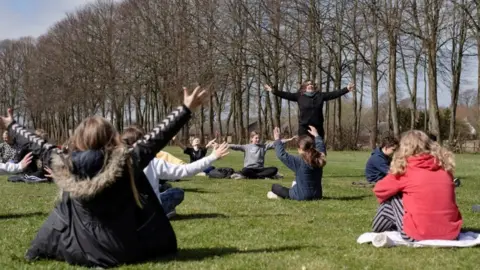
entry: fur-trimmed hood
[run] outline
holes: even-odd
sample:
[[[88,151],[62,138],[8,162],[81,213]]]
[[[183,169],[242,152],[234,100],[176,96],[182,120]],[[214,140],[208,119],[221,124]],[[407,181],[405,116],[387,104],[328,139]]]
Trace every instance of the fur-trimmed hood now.
[[[70,160],[57,154],[53,155],[52,162],[53,179],[62,191],[69,192],[71,197],[85,199],[91,198],[113,184],[118,179],[122,176],[127,158],[129,158],[128,149],[124,147],[117,147],[107,158],[109,159],[103,167],[104,159],[103,154],[100,160],[92,160],[88,158],[80,159]],[[91,170],[92,165],[99,168],[98,173],[87,172],[89,175],[78,173],[69,169],[69,167],[80,168],[85,167]],[[66,162],[72,162],[74,166],[67,166]]]

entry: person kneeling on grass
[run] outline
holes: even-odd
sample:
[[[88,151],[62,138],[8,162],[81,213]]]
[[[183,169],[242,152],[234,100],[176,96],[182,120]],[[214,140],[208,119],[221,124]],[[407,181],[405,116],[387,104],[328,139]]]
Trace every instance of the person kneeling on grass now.
[[[177,214],[175,209],[184,199],[184,191],[179,188],[169,188],[162,192],[159,180],[174,180],[193,176],[211,166],[213,162],[229,154],[227,142],[220,145],[215,145],[214,151],[208,156],[191,163],[178,165],[170,163],[162,159],[154,158],[144,170],[143,170],[149,181],[168,218],[171,218]],[[122,138],[125,144],[132,146],[133,144],[144,136],[144,132],[140,127],[132,126],[125,129]]]
[[[372,153],[366,164],[365,172],[366,178],[369,183],[375,183],[383,179],[388,173],[390,166],[391,159],[399,144],[399,140],[389,134],[388,136],[384,137],[380,146],[375,149]]]
[[[242,145],[229,144],[229,148],[235,151],[240,151],[244,152],[244,167],[240,173],[234,173],[230,178],[236,179],[240,179],[244,178],[251,179],[282,178],[283,176],[278,173],[278,168],[274,167],[264,167],[265,156],[267,151],[274,148],[274,143],[270,142],[265,144],[260,143],[260,136],[256,131],[252,131],[250,135],[250,144]],[[283,143],[289,142],[297,137],[295,135],[293,138],[287,139],[282,140]]]
[[[381,181],[376,184],[373,190],[380,204],[373,222],[373,232],[397,231],[401,233],[403,238],[408,241],[433,240],[456,240],[462,227],[462,217],[455,200],[455,187],[453,181],[453,174],[455,167],[453,154],[449,151],[430,139],[423,131],[413,130],[405,133],[401,138],[399,148],[394,154],[389,174]]]
[[[301,156],[294,156],[287,153],[283,143],[280,139],[280,131],[278,127],[274,129],[275,147],[277,157],[290,169],[295,173],[296,184],[289,189],[277,184],[272,184],[272,190],[267,193],[267,198],[272,199],[281,198],[301,201],[306,200],[314,200],[322,198],[322,182],[323,168],[326,164],[325,145],[323,141],[315,127],[310,126],[308,131],[315,139],[307,135],[300,136],[298,140],[298,152]]]

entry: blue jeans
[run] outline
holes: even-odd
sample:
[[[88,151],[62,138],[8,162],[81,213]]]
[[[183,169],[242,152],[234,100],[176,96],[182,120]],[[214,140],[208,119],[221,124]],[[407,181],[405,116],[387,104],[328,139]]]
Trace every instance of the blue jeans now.
[[[215,167],[211,166],[209,167],[203,171],[204,173],[208,175],[211,171],[215,169]]]
[[[167,214],[175,210],[176,206],[178,206],[184,199],[184,190],[183,190],[179,188],[170,188],[165,191],[161,193],[160,194],[160,198],[165,214]]]

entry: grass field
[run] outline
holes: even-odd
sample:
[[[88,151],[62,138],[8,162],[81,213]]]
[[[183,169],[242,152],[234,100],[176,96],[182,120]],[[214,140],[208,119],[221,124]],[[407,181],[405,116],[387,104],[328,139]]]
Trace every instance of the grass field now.
[[[360,245],[355,242],[360,234],[370,230],[371,221],[377,205],[371,189],[351,186],[351,182],[362,180],[364,164],[369,154],[365,152],[329,152],[328,164],[324,172],[324,200],[312,202],[299,202],[284,200],[267,200],[266,194],[272,183],[291,184],[292,173],[278,161],[271,150],[267,157],[267,165],[278,166],[285,175],[284,180],[211,180],[200,177],[177,182],[172,185],[186,189],[186,200],[177,208],[178,218],[172,222],[176,232],[179,248],[179,255],[172,259],[138,265],[126,266],[120,269],[441,269],[477,269],[479,249],[473,248],[457,249],[409,248],[377,249],[369,245]],[[29,185],[8,183],[4,177],[0,180],[0,269],[74,269],[65,263],[46,261],[28,264],[24,261],[23,256],[37,230],[51,209],[57,189],[54,185],[47,184]],[[471,213],[471,204],[480,203],[480,182],[477,177],[480,173],[480,155],[458,155],[457,160],[458,167],[456,175],[462,179],[462,187],[457,189],[457,200],[464,218],[464,227],[480,230],[480,214]],[[234,153],[215,165],[240,169],[242,165],[242,155]],[[185,159],[175,147],[167,150]]]

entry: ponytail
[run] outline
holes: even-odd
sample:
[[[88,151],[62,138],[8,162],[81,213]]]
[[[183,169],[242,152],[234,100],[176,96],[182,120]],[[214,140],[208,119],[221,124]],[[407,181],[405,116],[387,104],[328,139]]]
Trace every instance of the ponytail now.
[[[303,154],[301,155],[304,161],[309,165],[314,168],[321,168],[325,166],[326,165],[326,161],[324,157],[324,154],[313,148],[310,148],[305,150]]]

